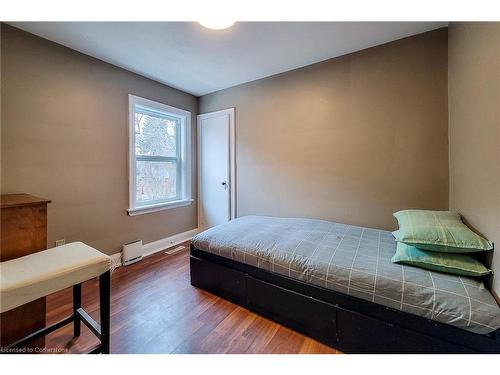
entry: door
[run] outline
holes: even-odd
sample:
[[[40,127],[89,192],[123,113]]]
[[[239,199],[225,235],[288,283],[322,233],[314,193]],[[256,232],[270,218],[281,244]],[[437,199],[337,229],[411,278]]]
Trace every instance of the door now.
[[[234,108],[225,110],[198,115],[198,168],[199,206],[198,229],[203,230],[224,223],[235,217],[235,192],[234,137]]]

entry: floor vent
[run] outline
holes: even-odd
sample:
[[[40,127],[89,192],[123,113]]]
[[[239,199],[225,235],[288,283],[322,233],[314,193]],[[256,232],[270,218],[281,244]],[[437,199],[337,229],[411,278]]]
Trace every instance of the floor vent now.
[[[169,254],[170,255],[175,254],[182,251],[187,249],[187,247],[182,245],[166,251],[165,250],[165,254]]]

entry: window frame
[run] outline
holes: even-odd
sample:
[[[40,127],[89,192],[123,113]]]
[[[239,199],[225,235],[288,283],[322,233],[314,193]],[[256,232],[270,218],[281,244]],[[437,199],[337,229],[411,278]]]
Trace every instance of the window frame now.
[[[129,207],[127,211],[130,216],[190,205],[193,201],[191,194],[191,112],[141,97],[129,94],[129,150],[128,154],[129,180]],[[177,177],[176,182],[177,186],[176,190],[180,188],[180,194],[172,200],[168,200],[147,204],[137,204],[137,186],[136,163],[138,159],[136,152],[136,144],[135,121],[136,106],[141,106],[154,113],[155,112],[180,119],[180,140],[177,151],[178,156],[172,157],[139,156],[139,160],[155,159],[158,161],[166,161],[175,159],[177,164]]]

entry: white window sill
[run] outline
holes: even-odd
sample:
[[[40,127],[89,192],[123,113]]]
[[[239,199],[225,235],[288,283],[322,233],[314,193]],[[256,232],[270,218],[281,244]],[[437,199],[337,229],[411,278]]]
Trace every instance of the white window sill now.
[[[186,200],[181,200],[163,203],[156,204],[152,205],[135,207],[136,208],[131,208],[127,210],[129,216],[133,216],[150,213],[175,208],[191,205],[194,200],[192,199],[184,199]]]

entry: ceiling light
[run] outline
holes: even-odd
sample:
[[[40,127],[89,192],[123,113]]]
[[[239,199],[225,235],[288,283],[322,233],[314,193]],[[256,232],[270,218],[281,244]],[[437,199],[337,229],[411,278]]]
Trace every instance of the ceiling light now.
[[[198,23],[207,28],[216,30],[220,30],[225,29],[230,27],[235,23],[234,21],[226,20],[220,20],[215,19],[211,20],[199,21]]]

